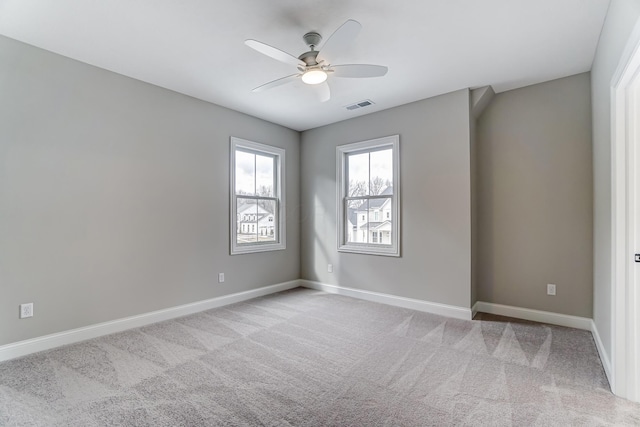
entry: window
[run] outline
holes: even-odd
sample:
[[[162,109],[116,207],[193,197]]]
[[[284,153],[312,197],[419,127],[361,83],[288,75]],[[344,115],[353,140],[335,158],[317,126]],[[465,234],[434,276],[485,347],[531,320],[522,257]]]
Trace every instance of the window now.
[[[399,238],[400,224],[399,135],[345,145],[337,146],[338,223],[338,251],[391,256],[400,256],[400,245]],[[380,211],[386,212],[386,219],[382,221]],[[356,224],[351,223],[350,218],[357,218]]]
[[[284,175],[285,153],[283,149],[231,137],[230,176],[231,212],[231,255],[238,254],[285,249],[285,224]]]

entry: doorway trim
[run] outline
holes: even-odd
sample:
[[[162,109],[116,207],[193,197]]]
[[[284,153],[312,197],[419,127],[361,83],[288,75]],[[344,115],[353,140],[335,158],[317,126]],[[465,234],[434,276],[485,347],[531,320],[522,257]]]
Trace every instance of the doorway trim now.
[[[638,361],[640,354],[640,290],[638,288],[638,270],[640,266],[636,266],[633,257],[634,252],[640,248],[634,247],[635,226],[640,226],[632,219],[640,216],[639,200],[635,200],[639,190],[638,177],[640,166],[637,160],[640,148],[640,62],[640,20],[638,20],[628,42],[612,80],[611,93],[611,129],[612,143],[611,147],[612,187],[612,268],[611,287],[612,293],[611,306],[612,312],[611,335],[612,339],[611,370],[611,387],[615,394],[633,401],[640,401],[640,367]]]

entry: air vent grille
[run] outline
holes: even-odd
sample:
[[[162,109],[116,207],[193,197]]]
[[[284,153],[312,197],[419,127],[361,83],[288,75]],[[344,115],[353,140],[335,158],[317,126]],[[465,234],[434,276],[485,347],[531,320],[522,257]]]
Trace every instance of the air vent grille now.
[[[345,106],[346,109],[350,111],[366,107],[374,104],[373,101],[367,99],[367,100],[360,101],[353,104],[352,104]]]

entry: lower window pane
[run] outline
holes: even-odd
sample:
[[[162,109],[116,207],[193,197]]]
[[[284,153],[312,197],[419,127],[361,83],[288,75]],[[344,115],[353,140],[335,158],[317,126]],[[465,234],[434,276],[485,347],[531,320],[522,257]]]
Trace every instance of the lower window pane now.
[[[276,201],[272,200],[258,200],[258,219],[256,227],[257,233],[257,238],[259,242],[276,242],[277,230]]]
[[[249,199],[245,199],[238,197],[237,200],[237,244],[257,243],[256,225],[258,213],[258,205],[256,200]]]
[[[237,199],[237,244],[246,244],[264,242],[276,242],[278,233],[277,226],[276,205],[276,201],[265,199],[246,199],[239,197]]]
[[[367,234],[369,217],[368,200],[364,199],[354,199],[348,201],[347,214],[348,214],[346,224],[347,229],[345,233],[348,243],[368,243],[368,232]]]
[[[387,245],[391,244],[392,223],[391,212],[391,197],[387,198],[365,199],[354,199],[347,201],[347,217],[345,234],[347,243],[358,243]]]
[[[369,200],[368,243],[374,244],[385,245],[391,244],[391,197],[386,198],[378,198]]]

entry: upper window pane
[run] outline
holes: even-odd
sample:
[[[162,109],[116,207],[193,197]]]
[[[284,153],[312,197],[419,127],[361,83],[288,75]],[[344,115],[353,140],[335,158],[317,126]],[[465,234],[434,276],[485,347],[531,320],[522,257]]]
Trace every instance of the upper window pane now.
[[[393,153],[392,149],[382,149],[363,153],[349,154],[346,156],[348,183],[348,197],[354,197],[372,195],[389,194],[393,194]]]
[[[363,153],[359,154],[347,155],[348,171],[349,196],[353,197],[365,195],[369,195],[369,153]]]
[[[275,156],[271,156],[253,153],[241,150],[236,150],[235,172],[236,186],[236,194],[241,195],[253,195],[269,197],[274,197],[275,179]]]
[[[380,195],[388,188],[393,188],[393,153],[391,149],[387,149],[383,150],[370,152],[370,194],[375,195]],[[389,190],[384,194],[391,194]]]
[[[256,163],[256,195],[261,196],[272,197],[275,195],[274,190],[274,156],[255,155]]]
[[[255,185],[256,181],[255,176],[255,154],[239,150],[236,150],[235,157],[235,181],[236,183],[235,194],[244,195],[255,195]]]

